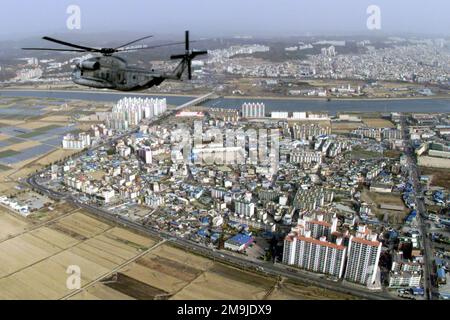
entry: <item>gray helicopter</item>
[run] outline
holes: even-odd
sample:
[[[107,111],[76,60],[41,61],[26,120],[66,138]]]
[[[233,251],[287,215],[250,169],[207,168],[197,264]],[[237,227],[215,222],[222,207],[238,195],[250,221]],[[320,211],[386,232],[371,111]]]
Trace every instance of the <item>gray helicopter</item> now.
[[[115,48],[94,48],[78,45],[48,37],[43,37],[43,39],[49,41],[74,48],[75,49],[55,48],[21,48],[24,50],[42,50],[68,52],[82,52],[99,53],[102,55],[79,61],[76,65],[72,73],[72,79],[74,83],[85,86],[97,88],[103,88],[124,91],[132,91],[143,90],[162,83],[165,79],[176,80],[180,80],[186,68],[188,72],[188,80],[192,79],[191,62],[196,56],[207,54],[207,51],[190,50],[189,31],[185,31],[185,42],[177,42],[152,46],[138,47],[127,47],[137,42],[153,36],[147,36],[127,43]],[[117,56],[113,56],[114,53],[127,52],[145,49],[150,49],[180,44],[185,44],[185,52],[182,54],[170,56],[170,59],[182,59],[172,72],[159,72],[152,69],[149,70],[128,65],[126,60]]]

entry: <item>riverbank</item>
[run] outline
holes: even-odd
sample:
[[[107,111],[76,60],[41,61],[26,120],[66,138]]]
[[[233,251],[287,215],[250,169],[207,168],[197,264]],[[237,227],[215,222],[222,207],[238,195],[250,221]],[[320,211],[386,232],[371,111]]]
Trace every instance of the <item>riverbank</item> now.
[[[223,96],[223,98],[228,99],[238,99],[261,100],[261,99],[268,100],[287,100],[318,101],[327,101],[325,102],[334,101],[387,101],[410,100],[428,100],[432,99],[443,100],[450,100],[450,95],[446,96],[441,95],[437,96],[423,96],[415,97],[393,98],[387,98],[351,97],[338,97],[340,98],[330,97],[326,98],[322,97],[293,97],[271,96]]]
[[[231,95],[221,96],[225,99],[237,99],[260,100],[290,100],[294,101],[298,100],[303,101],[328,101],[329,98],[332,101],[390,101],[413,100],[434,100],[432,99],[441,100],[450,100],[450,94],[448,95],[418,96],[414,97],[395,97],[391,98],[351,97],[312,97],[290,96],[244,96],[246,95],[239,96]],[[0,95],[2,91],[11,91],[42,92],[57,92],[80,93],[111,94],[133,96],[152,96],[156,97],[160,96],[181,97],[187,97],[194,98],[197,94],[163,93],[141,91],[128,92],[109,90],[101,90],[92,88],[83,90],[82,88],[76,89],[56,88],[48,89],[43,88],[41,89],[23,87],[25,88],[14,87],[10,88],[7,88],[0,88]],[[198,95],[205,94],[209,92],[200,92]]]

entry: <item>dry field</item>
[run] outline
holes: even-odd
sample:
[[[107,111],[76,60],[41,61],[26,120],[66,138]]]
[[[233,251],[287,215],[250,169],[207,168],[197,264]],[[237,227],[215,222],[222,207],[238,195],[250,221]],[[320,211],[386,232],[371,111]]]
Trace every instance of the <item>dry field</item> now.
[[[10,136],[3,134],[0,133],[0,141],[2,141],[10,138]]]
[[[276,283],[275,279],[265,277],[255,274],[219,264],[215,265],[196,279],[173,297],[173,299],[228,299],[253,299],[260,300],[266,297],[267,294]]]
[[[377,128],[393,128],[395,127],[393,123],[390,121],[385,119],[377,118],[365,118],[367,119],[363,119],[363,121],[368,127]]]
[[[421,174],[424,175],[430,175],[432,176],[430,185],[432,186],[442,187],[448,190],[450,190],[450,170],[446,169],[432,168],[424,167],[420,167]]]
[[[4,195],[9,196],[18,191],[14,188],[17,186],[17,183],[13,182],[5,182],[1,180],[0,181],[0,195]],[[2,178],[10,172],[11,171],[3,171],[5,172],[0,172],[0,178]]]
[[[275,278],[264,276],[234,268],[165,244],[163,244],[120,270],[114,275],[72,297],[71,299],[121,299],[125,298],[140,299],[231,299],[350,299],[354,297],[306,285],[283,280],[280,284]]]
[[[4,119],[0,119],[0,124],[3,125],[11,126],[15,126],[19,124],[23,123],[23,120],[18,120]]]
[[[14,179],[24,178],[40,169],[44,166],[52,163],[62,159],[71,155],[79,151],[76,150],[69,150],[57,149],[45,155],[42,155],[38,157],[26,160],[16,164],[10,166],[17,170],[13,172],[8,172],[9,178]]]
[[[396,194],[391,194],[371,192],[366,189],[365,188],[361,194],[361,200],[369,204],[373,204],[372,211],[380,220],[384,220],[384,215],[387,214],[388,216],[388,221],[393,224],[399,224],[403,222],[408,212],[408,210],[405,205],[400,195]],[[379,208],[380,204],[386,204],[400,206],[404,207],[403,211],[395,211],[383,209]]]
[[[12,145],[8,147],[3,148],[0,150],[8,150],[21,151],[35,146],[40,145],[40,142],[32,140],[23,140],[23,141]]]
[[[26,230],[28,225],[24,220],[19,217],[14,216],[10,214],[7,210],[0,206],[0,241],[7,239],[16,235]]]
[[[17,125],[17,127],[20,127],[26,129],[33,130],[46,127],[49,126],[56,126],[65,125],[58,122],[54,122],[42,121],[42,119],[39,119],[39,121],[26,121],[22,123]]]
[[[54,116],[49,116],[41,118],[40,121],[45,123],[45,125],[49,124],[44,122],[50,122],[50,124],[60,124],[60,122],[69,122],[70,120],[70,116],[62,115],[52,115]]]
[[[49,224],[0,242],[0,299],[60,299],[71,292],[66,286],[68,265],[78,265],[81,269],[81,280],[83,286],[107,274],[114,268],[133,258],[143,250],[153,245],[155,241],[121,228],[111,226],[95,219],[80,212],[77,212]],[[9,231],[17,234],[23,231],[23,226],[8,221]],[[4,217],[0,216],[1,222],[7,221]]]
[[[332,132],[335,133],[349,133],[349,132],[362,126],[362,123],[360,122],[332,122]]]

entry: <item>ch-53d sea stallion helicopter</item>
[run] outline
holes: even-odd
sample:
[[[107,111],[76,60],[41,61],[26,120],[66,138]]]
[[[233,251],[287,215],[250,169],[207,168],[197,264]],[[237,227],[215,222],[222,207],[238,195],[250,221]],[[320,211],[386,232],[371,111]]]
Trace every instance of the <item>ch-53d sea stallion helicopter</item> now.
[[[72,73],[72,79],[74,83],[85,86],[97,88],[103,88],[124,91],[134,91],[146,89],[161,84],[165,79],[176,80],[180,80],[186,68],[188,72],[188,79],[192,79],[191,62],[196,56],[207,54],[207,51],[190,50],[189,31],[185,31],[185,42],[177,42],[152,46],[138,47],[127,47],[137,42],[153,36],[147,36],[127,43],[115,48],[95,48],[78,45],[48,37],[43,37],[44,40],[54,42],[62,45],[71,47],[76,49],[54,48],[21,48],[24,50],[42,50],[68,52],[82,52],[99,53],[102,55],[79,61],[76,65]],[[185,43],[185,54],[173,55],[169,59],[181,59],[181,61],[172,72],[161,72],[130,66],[125,59],[112,55],[115,53],[126,52],[175,45]]]

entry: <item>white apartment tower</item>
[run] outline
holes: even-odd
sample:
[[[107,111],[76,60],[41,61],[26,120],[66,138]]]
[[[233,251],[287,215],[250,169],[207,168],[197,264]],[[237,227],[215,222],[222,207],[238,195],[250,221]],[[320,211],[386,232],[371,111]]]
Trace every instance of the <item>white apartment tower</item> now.
[[[265,107],[264,103],[244,103],[241,108],[243,118],[261,118],[265,117]]]
[[[311,237],[311,230],[306,230],[303,235],[294,233],[289,234],[285,239],[284,244],[283,259],[283,263],[301,268],[310,271],[332,275],[337,278],[341,278],[343,274],[344,270],[346,251],[346,247],[342,245],[342,238],[338,238],[335,243],[328,242],[325,236],[315,239]]]
[[[370,234],[365,226],[359,226],[356,236],[352,236],[349,241],[348,250],[348,260],[345,275],[345,279],[349,281],[366,285],[371,284],[375,282],[378,265],[381,252],[381,242],[377,241],[377,234]]]

